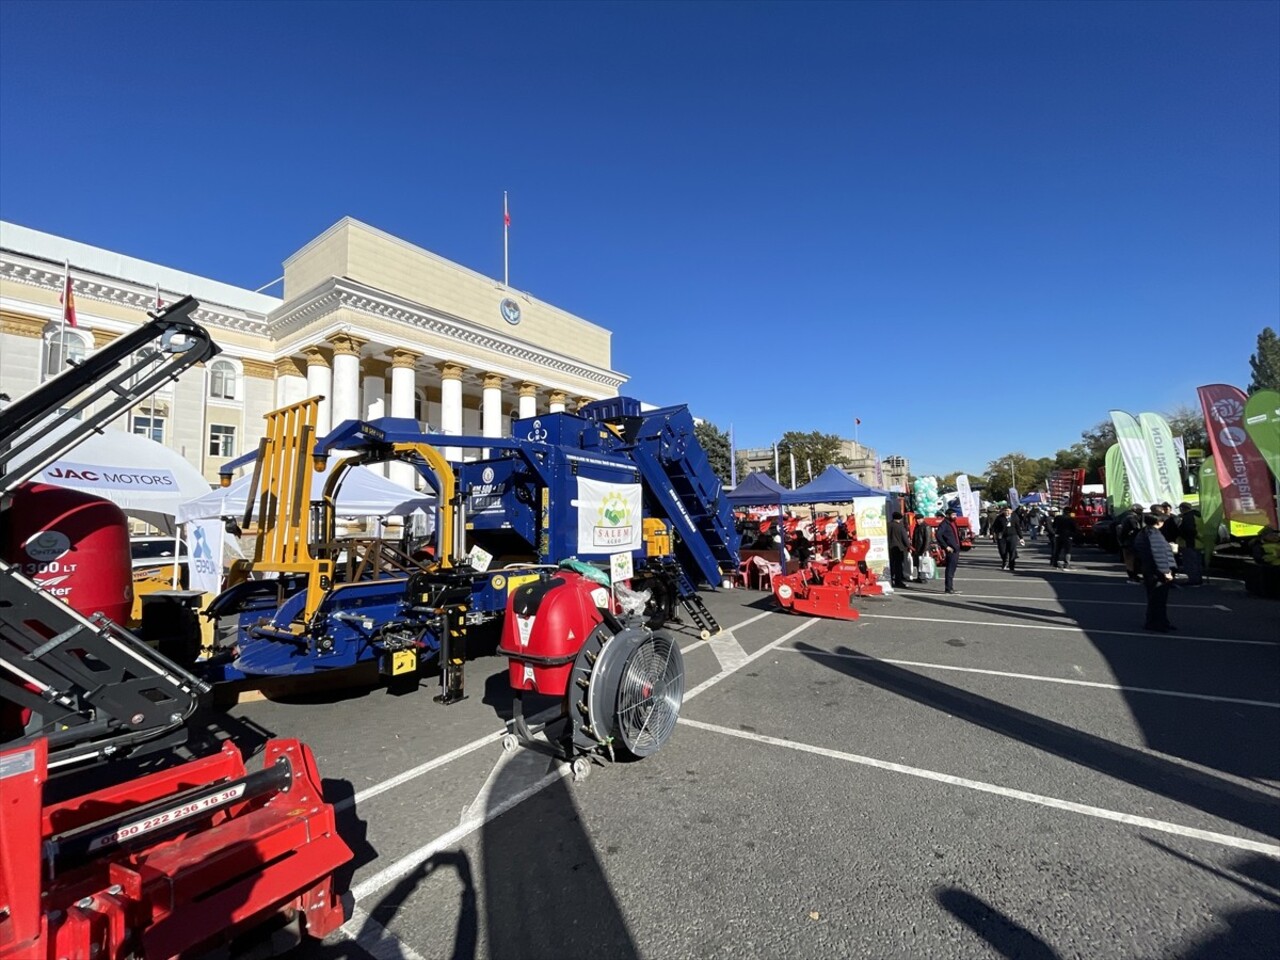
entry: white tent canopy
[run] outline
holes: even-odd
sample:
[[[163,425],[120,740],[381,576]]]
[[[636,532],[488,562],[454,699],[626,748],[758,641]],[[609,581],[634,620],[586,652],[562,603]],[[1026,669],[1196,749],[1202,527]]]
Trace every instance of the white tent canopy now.
[[[390,480],[365,467],[353,467],[346,472],[338,492],[336,514],[346,517],[390,516],[407,516],[420,508],[433,518],[436,499],[433,495],[416,492]],[[180,522],[213,518],[243,516],[252,476],[244,475],[227,487],[215,489],[180,506],[177,516]],[[312,497],[317,500],[335,463],[331,460],[325,472],[314,474],[312,480]]]
[[[196,468],[178,453],[144,436],[109,428],[89,437],[33,477],[33,481],[53,484],[89,493],[115,503],[126,515],[147,522],[168,535],[174,532],[174,518],[181,504],[208,491],[210,485]],[[54,436],[46,435],[32,442],[44,447],[53,442]]]

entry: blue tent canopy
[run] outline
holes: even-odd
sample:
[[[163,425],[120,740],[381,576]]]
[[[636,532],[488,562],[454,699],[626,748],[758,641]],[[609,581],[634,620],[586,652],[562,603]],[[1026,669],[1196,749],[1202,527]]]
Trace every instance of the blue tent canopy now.
[[[732,491],[726,494],[726,499],[732,504],[738,506],[763,505],[800,502],[793,499],[795,492],[787,490],[766,474],[758,471],[750,474]]]
[[[1043,504],[1048,502],[1047,498],[1037,490],[1022,497],[1018,502],[1025,505]]]
[[[872,488],[853,477],[835,465],[830,465],[820,474],[807,484],[790,493],[793,503],[830,503],[845,502],[858,497],[877,496],[889,498],[894,495],[889,492]]]

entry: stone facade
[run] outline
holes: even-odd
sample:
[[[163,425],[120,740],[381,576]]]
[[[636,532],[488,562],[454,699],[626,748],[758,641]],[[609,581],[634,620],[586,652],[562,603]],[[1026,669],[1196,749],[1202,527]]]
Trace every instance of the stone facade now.
[[[436,432],[489,436],[509,435],[513,415],[529,416],[594,399],[616,396],[626,377],[612,369],[610,331],[367,225],[345,218],[284,261],[283,298],[257,293],[12,224],[0,223],[0,389],[16,399],[59,369],[64,263],[69,263],[79,320],[78,328],[67,333],[67,349],[73,355],[85,355],[146,320],[158,298],[170,303],[189,293],[202,302],[194,318],[209,328],[223,353],[124,415],[116,426],[153,436],[177,450],[213,481],[223,462],[256,446],[264,414],[281,405],[321,394],[320,433],[347,419],[389,415],[413,417]]]

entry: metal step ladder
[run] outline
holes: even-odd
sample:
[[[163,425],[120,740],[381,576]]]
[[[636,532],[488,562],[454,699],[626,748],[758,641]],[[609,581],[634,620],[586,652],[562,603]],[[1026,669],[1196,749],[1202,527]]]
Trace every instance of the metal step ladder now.
[[[705,605],[698,590],[685,574],[681,571],[678,576],[678,598],[685,609],[689,614],[690,618],[701,634],[702,639],[707,639],[718,634],[721,629],[713,614]]]

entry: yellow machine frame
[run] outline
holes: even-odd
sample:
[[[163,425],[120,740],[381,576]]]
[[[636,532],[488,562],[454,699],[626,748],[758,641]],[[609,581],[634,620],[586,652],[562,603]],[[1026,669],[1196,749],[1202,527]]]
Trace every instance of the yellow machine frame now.
[[[253,564],[254,571],[307,575],[307,593],[302,622],[310,620],[333,585],[334,560],[313,556],[309,535],[310,508],[313,474],[324,470],[326,459],[315,455],[316,423],[321,397],[314,397],[265,414],[266,430],[259,447],[243,526],[249,527],[255,492],[257,496],[258,534]],[[386,449],[343,458],[329,476],[322,494],[326,528],[331,528],[336,509],[337,492],[347,471],[354,466],[393,460],[410,461],[416,457],[426,462],[435,473],[438,483],[440,567],[449,568],[463,555],[462,544],[454,541],[462,533],[454,517],[455,481],[451,465],[437,449],[425,443],[398,443]]]

